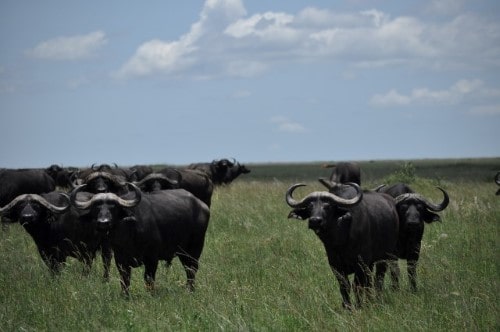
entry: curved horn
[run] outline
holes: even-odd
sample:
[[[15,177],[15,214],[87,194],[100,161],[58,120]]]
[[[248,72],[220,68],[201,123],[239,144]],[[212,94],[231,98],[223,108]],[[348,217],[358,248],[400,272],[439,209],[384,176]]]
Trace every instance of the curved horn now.
[[[70,195],[70,201],[72,205],[78,209],[83,210],[84,210],[88,209],[91,205],[92,201],[91,200],[85,201],[87,202],[79,201],[76,198],[78,193],[82,191],[88,185],[86,184],[82,184],[77,186],[72,190],[72,191]]]
[[[379,192],[380,192],[381,189],[386,186],[386,184],[382,184],[378,186],[373,189],[372,190],[372,191]]]
[[[434,204],[428,201],[425,201],[425,203],[428,209],[435,212],[443,211],[448,205],[449,203],[449,197],[446,191],[443,189],[439,187],[435,187],[438,188],[443,194],[443,201],[439,204]]]
[[[7,212],[18,204],[18,203],[27,199],[32,195],[30,194],[23,194],[16,197],[4,207],[0,207],[0,215]]]
[[[68,195],[63,193],[59,193],[59,194],[64,200],[66,204],[60,207],[53,204],[49,202],[43,197],[39,195],[33,194],[35,195],[30,195],[29,200],[35,201],[37,202],[52,212],[58,214],[65,212],[70,206],[70,199]]]
[[[78,182],[78,172],[75,172],[71,174],[69,178],[70,181],[69,181],[73,189],[77,187],[78,185],[77,180]]]
[[[96,178],[101,177],[109,180],[121,186],[127,185],[126,184],[126,182],[119,176],[106,172],[98,171],[99,172],[94,172],[89,175],[85,178],[83,182],[87,183],[95,179]]]
[[[76,198],[78,193],[83,190],[86,184],[80,185],[76,189],[72,191],[70,199],[71,203],[78,209],[83,210],[89,209],[93,203],[100,201],[113,201],[123,207],[130,208],[135,206],[141,201],[142,195],[141,191],[138,187],[131,183],[127,183],[127,185],[131,186],[135,194],[134,198],[130,200],[124,199],[113,193],[101,193],[93,195],[90,200],[84,201],[78,201]]]
[[[334,182],[324,178],[318,178],[318,181],[323,185],[329,190],[331,190],[335,185],[335,183]]]
[[[139,187],[138,187],[132,183],[128,182],[126,184],[130,186],[132,189],[134,193],[134,198],[129,200],[130,199],[124,199],[114,194],[117,198],[116,202],[121,206],[123,207],[130,208],[134,207],[138,204],[139,204],[142,198],[142,193]]]
[[[285,197],[287,203],[290,207],[295,208],[302,207],[304,204],[305,206],[305,198],[300,201],[296,201],[292,196],[293,192],[296,188],[306,186],[306,184],[300,183],[299,183],[291,186],[287,191]]]
[[[495,177],[495,183],[498,185],[500,185],[500,171],[498,172],[497,173]]]
[[[163,174],[159,173],[151,173],[145,177],[141,180],[136,182],[133,182],[133,184],[140,187],[149,181],[162,181],[166,182],[171,185],[176,186],[180,183],[176,180],[171,179],[167,176]],[[181,174],[177,171],[176,171],[179,175]]]
[[[355,205],[360,202],[363,196],[363,192],[357,184],[353,183],[344,184],[353,187],[356,191],[356,196],[352,198],[348,199],[341,197],[329,192],[314,192],[308,195],[300,201],[296,201],[292,196],[293,191],[297,188],[306,185],[304,184],[296,184],[289,188],[286,193],[286,201],[289,206],[295,208],[299,208],[304,206],[312,200],[317,199],[322,199],[327,200],[337,205],[345,207],[351,206]]]
[[[395,203],[398,204],[408,199],[412,199],[417,200],[425,204],[426,208],[431,211],[435,212],[439,212],[443,210],[448,206],[449,202],[449,197],[446,191],[439,187],[435,187],[437,188],[442,191],[442,192],[444,196],[443,200],[440,204],[436,204],[432,203],[422,195],[415,193],[408,193],[400,195],[395,198]]]

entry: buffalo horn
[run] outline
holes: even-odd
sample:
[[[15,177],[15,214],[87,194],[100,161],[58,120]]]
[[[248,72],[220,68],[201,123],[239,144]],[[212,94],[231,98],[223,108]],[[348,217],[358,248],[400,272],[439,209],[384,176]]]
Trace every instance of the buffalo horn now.
[[[134,190],[135,196],[133,199],[129,200],[124,199],[113,193],[101,193],[93,195],[90,200],[85,201],[81,201],[77,200],[77,194],[85,188],[86,184],[81,185],[72,191],[70,199],[72,204],[78,209],[83,210],[89,209],[93,203],[100,201],[112,201],[118,204],[123,207],[130,208],[135,206],[141,201],[142,194],[139,188],[135,185],[131,183],[126,183]]]
[[[29,197],[30,196],[32,196],[29,194],[24,194],[20,195],[15,198],[5,206],[4,207],[0,207],[0,214],[4,213],[8,211],[18,204],[19,202],[23,201]]]
[[[20,195],[15,198],[8,204],[4,207],[0,207],[0,214],[4,213],[8,211],[15,206],[20,202],[25,201],[35,201],[42,205],[52,212],[55,213],[61,213],[67,210],[70,205],[69,198],[65,193],[60,193],[61,197],[63,197],[67,204],[64,206],[59,207],[49,202],[43,197],[39,195],[35,194],[24,194]]]
[[[448,206],[449,202],[449,197],[446,191],[439,187],[435,187],[437,188],[442,191],[442,192],[444,196],[443,200],[440,204],[436,204],[432,203],[422,195],[415,193],[408,193],[400,195],[395,198],[395,203],[398,204],[408,199],[412,199],[417,200],[421,202],[426,206],[428,210],[435,212],[439,212],[442,211]]]
[[[149,181],[155,180],[159,181],[163,181],[175,186],[179,183],[177,180],[170,179],[170,178],[163,174],[157,173],[153,173],[148,175],[141,180],[137,182],[132,182],[136,185],[140,187],[140,186]],[[172,170],[175,171],[180,177],[180,173],[176,170]]]
[[[100,177],[105,178],[121,186],[125,185],[126,183],[125,181],[121,179],[121,177],[111,174],[107,172],[97,171],[99,172],[94,172],[89,175],[85,178],[84,182],[87,183],[96,178]]]
[[[357,184],[351,183],[345,184],[355,188],[357,193],[355,197],[348,199],[338,196],[332,193],[321,191],[311,193],[305,197],[300,201],[296,201],[292,196],[294,190],[299,187],[306,186],[305,184],[300,183],[292,186],[287,190],[286,195],[286,201],[289,206],[293,208],[300,208],[305,206],[315,199],[322,199],[327,200],[337,205],[346,207],[355,205],[362,199],[363,193]]]

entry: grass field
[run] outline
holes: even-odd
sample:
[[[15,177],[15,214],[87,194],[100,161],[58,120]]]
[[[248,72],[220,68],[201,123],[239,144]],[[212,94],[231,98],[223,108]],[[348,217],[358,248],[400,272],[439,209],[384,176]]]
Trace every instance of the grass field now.
[[[157,272],[156,290],[151,294],[144,287],[141,267],[133,270],[130,300],[121,297],[117,271],[113,265],[110,283],[101,282],[102,264],[97,260],[90,275],[85,277],[81,275],[82,264],[70,258],[61,276],[52,279],[39,256],[32,240],[19,224],[12,225],[0,235],[0,331],[75,331],[86,330],[133,331],[211,331],[215,330],[270,331],[496,331],[500,330],[499,244],[500,196],[494,196],[498,186],[492,181],[496,171],[500,169],[500,158],[462,160],[428,160],[408,162],[394,161],[361,163],[363,187],[370,188],[401,179],[408,179],[416,190],[436,202],[443,197],[434,185],[440,185],[448,191],[451,201],[449,207],[441,213],[442,223],[426,225],[418,274],[419,292],[409,292],[407,278],[403,273],[402,290],[395,292],[386,289],[380,298],[358,310],[347,311],[342,308],[338,285],[329,268],[322,244],[305,222],[287,219],[289,209],[284,200],[285,190],[295,182],[305,182],[310,186],[296,190],[297,197],[322,188],[315,178],[328,175],[328,171],[319,167],[322,163],[247,165],[253,172],[240,178],[229,186],[217,188],[213,196],[212,213],[194,294],[184,289],[185,274],[177,259],[169,269],[162,263]],[[405,263],[400,261],[401,269],[405,271]]]

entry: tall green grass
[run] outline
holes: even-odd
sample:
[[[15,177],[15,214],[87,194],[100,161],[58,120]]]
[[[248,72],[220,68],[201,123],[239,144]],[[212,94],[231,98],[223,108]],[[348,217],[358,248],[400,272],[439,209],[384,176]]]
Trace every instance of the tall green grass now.
[[[262,331],[337,330],[406,331],[449,330],[498,331],[500,327],[500,303],[498,246],[499,242],[500,197],[494,195],[497,188],[493,181],[427,178],[420,176],[418,166],[412,187],[433,200],[441,200],[441,193],[433,187],[438,184],[448,191],[451,199],[450,206],[441,214],[443,222],[426,225],[418,271],[418,293],[410,293],[405,273],[402,279],[402,290],[395,292],[386,289],[380,298],[358,310],[347,311],[342,308],[338,285],[329,268],[323,246],[314,233],[306,228],[308,223],[287,218],[289,210],[284,201],[284,192],[296,179],[276,176],[270,179],[241,178],[229,186],[217,188],[213,196],[212,213],[197,280],[196,291],[190,294],[184,287],[185,274],[177,259],[169,269],[162,263],[158,270],[155,292],[151,293],[145,289],[142,278],[143,268],[133,269],[130,300],[120,295],[119,278],[115,266],[109,283],[101,282],[102,262],[97,260],[90,275],[82,276],[82,264],[71,258],[60,277],[52,278],[39,256],[32,240],[20,225],[12,225],[0,237],[0,331],[102,330],[123,331],[165,330],[170,331],[242,330]],[[297,189],[296,197],[322,188],[312,175],[303,179],[309,187]],[[374,178],[366,187],[383,182],[387,178]],[[402,166],[398,164],[393,168],[396,173]],[[400,261],[401,269],[405,272],[405,263]]]

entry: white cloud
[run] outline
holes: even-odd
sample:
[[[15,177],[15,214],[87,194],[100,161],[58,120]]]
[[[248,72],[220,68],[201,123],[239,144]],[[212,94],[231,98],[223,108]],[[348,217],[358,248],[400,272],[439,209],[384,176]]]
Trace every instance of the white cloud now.
[[[463,7],[465,3],[465,0],[431,0],[427,7],[427,12],[443,15],[455,14],[459,12]]]
[[[500,98],[500,91],[486,87],[483,81],[477,79],[469,80],[463,79],[458,81],[447,89],[441,90],[432,90],[428,88],[415,88],[409,94],[405,95],[393,89],[384,94],[375,94],[370,100],[370,105],[378,107],[384,107],[405,106],[417,104],[441,104],[454,105],[466,101],[475,101],[484,98]]]
[[[85,35],[79,35],[67,37],[59,37],[44,41],[35,46],[35,47],[27,52],[28,55],[38,58],[53,60],[77,60],[91,57],[95,55],[96,51],[107,43],[107,39],[103,31],[96,31]]]
[[[480,115],[491,116],[500,115],[500,104],[495,104],[497,105],[484,105],[476,106],[471,109],[469,113],[475,115]]]
[[[177,41],[168,41],[154,40],[143,43],[132,57],[120,69],[116,74],[117,77],[125,78],[132,76],[141,76],[158,73],[168,74],[177,73],[190,67],[195,65],[204,59],[210,61],[210,54],[200,60],[200,48],[204,46],[206,52],[206,48],[216,48],[217,37],[228,23],[246,14],[245,8],[240,0],[206,0],[198,21],[192,24],[190,31],[183,35]],[[199,77],[204,75],[198,74]]]
[[[244,99],[250,97],[252,94],[252,92],[248,90],[237,90],[236,92],[235,90],[231,96],[231,97],[235,99]]]
[[[344,13],[323,9],[308,7],[297,13],[269,12],[247,14],[242,0],[206,0],[198,21],[194,22],[187,33],[172,41],[153,40],[144,42],[118,72],[120,77],[129,77],[156,74],[187,74],[193,77],[215,77],[223,75],[249,77],[262,74],[277,62],[289,62],[309,60],[339,61],[362,68],[399,65],[413,65],[431,68],[468,67],[499,68],[500,61],[500,23],[482,18],[468,12],[444,21],[426,21],[417,17],[407,16],[392,17],[388,14],[377,9]],[[434,11],[455,11],[462,6],[455,7],[450,3],[437,9],[437,1]]]
[[[275,124],[277,125],[277,129],[278,131],[294,133],[302,133],[306,131],[305,127],[304,127],[300,124],[296,122],[294,122],[285,117],[279,116],[275,116],[270,119],[270,122]]]

